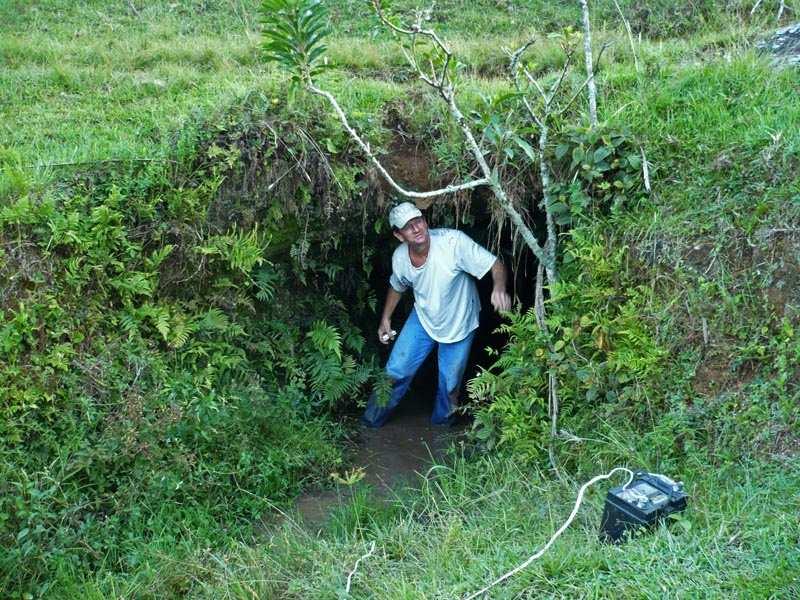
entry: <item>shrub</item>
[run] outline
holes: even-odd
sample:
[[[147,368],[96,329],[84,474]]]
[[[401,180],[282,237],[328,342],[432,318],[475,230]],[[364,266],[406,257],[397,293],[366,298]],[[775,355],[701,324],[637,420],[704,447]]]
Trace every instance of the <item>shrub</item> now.
[[[224,214],[221,175],[246,170],[238,155],[222,149],[218,164],[204,156],[204,173],[194,172],[184,185],[164,191],[159,182],[143,190],[124,179],[117,185],[100,184],[41,198],[19,189],[0,206],[0,290],[0,478],[0,585],[4,590],[48,592],[57,569],[130,569],[142,548],[152,540],[181,537],[182,530],[196,528],[211,540],[248,525],[272,504],[292,497],[309,473],[328,472],[341,461],[340,432],[328,415],[351,408],[369,385],[383,382],[352,319],[369,306],[368,294],[356,294],[362,302],[343,303],[344,290],[364,292],[361,257],[337,251],[324,226],[313,224],[312,233],[322,240],[295,253],[291,245],[272,249],[271,242],[296,226],[290,213],[269,228],[230,211],[226,220],[209,221],[209,206]]]
[[[548,370],[552,367],[558,377],[562,418],[569,422],[571,416],[595,412],[605,404],[625,408],[635,419],[643,416],[642,387],[657,378],[661,371],[665,350],[657,342],[647,317],[651,291],[626,269],[626,248],[610,248],[596,226],[573,229],[565,250],[560,281],[552,287],[546,332],[537,326],[533,309],[522,315],[515,315],[500,329],[509,335],[509,342],[494,364],[469,383],[469,391],[476,410],[474,436],[487,445],[529,460],[539,459],[549,440],[550,428],[547,413]]]

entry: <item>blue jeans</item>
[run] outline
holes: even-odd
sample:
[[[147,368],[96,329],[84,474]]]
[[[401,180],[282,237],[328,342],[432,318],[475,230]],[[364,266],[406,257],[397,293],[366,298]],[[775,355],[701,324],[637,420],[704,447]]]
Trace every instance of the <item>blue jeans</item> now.
[[[386,372],[393,382],[392,392],[386,406],[379,406],[375,392],[370,397],[362,419],[363,423],[371,427],[382,427],[407,391],[415,374],[434,347],[438,343],[438,386],[434,408],[431,420],[433,424],[448,424],[452,422],[461,382],[475,334],[474,330],[463,340],[452,343],[439,343],[430,337],[419,321],[416,310],[412,310],[400,334],[396,340],[386,367]]]

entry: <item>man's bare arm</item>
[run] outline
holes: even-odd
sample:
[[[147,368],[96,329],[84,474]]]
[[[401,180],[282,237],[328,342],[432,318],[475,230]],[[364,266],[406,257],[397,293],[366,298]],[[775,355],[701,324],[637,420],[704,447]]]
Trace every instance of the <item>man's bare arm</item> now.
[[[491,303],[497,312],[506,311],[511,310],[511,300],[509,295],[506,290],[507,282],[507,270],[501,261],[498,258],[491,267],[491,273],[493,281],[493,290],[491,296]]]
[[[391,323],[391,318],[401,298],[401,293],[396,291],[391,285],[388,290],[378,330],[378,337],[382,344],[387,344],[393,339]]]

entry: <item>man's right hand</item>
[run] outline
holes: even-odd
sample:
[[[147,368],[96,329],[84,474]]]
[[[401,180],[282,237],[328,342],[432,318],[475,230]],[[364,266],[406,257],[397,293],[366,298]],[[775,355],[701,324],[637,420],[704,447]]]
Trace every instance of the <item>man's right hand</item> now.
[[[379,327],[378,332],[378,336],[379,340],[382,344],[387,345],[396,337],[396,331],[392,330],[390,320],[382,320]]]

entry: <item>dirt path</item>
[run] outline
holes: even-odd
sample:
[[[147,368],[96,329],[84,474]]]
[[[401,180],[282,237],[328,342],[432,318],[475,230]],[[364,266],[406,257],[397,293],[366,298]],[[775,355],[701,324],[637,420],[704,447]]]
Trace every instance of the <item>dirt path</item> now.
[[[383,428],[362,430],[352,467],[363,467],[364,476],[357,486],[369,485],[379,497],[387,497],[393,489],[413,481],[419,472],[423,474],[433,465],[442,460],[446,449],[457,435],[459,431],[448,427],[430,425],[430,408],[407,403]],[[337,489],[312,489],[301,495],[296,501],[295,511],[301,522],[312,527],[323,525],[334,506],[349,499],[355,486],[340,485]]]

